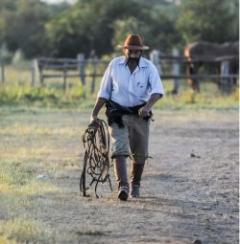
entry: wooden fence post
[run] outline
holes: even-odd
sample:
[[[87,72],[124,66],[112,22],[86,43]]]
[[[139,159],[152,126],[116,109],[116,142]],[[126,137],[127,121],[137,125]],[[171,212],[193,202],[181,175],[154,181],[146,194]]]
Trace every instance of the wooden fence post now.
[[[160,57],[160,51],[156,50],[153,50],[150,54],[150,59],[156,67],[160,75],[161,75],[162,71],[161,73]]]
[[[63,76],[63,87],[64,91],[67,91],[68,90],[67,75],[67,69],[66,65],[68,64],[64,63]]]
[[[84,87],[86,83],[85,76],[86,78],[85,71],[85,59],[84,54],[78,54],[77,56],[78,64],[79,74],[81,81],[81,82]]]
[[[179,76],[180,74],[180,69],[179,60],[175,59],[174,58],[172,65],[172,72],[173,76]],[[178,78],[174,78],[173,83],[173,87],[172,94],[176,95],[177,93],[178,95],[180,84],[180,80]],[[179,53],[178,49],[174,48],[172,51],[172,56],[177,58],[178,56],[179,58]]]
[[[92,77],[91,90],[91,94],[93,94],[95,90],[95,84],[97,72],[97,66],[98,60],[96,56],[92,58],[93,72]]]
[[[3,85],[5,82],[5,69],[4,64],[1,60],[0,65],[0,80]]]
[[[35,63],[39,76],[40,86],[44,86],[44,77],[43,73],[44,65],[39,61],[41,60],[36,60],[36,65]]]
[[[228,76],[229,74],[230,68],[230,64],[229,60],[223,60],[222,59],[221,64],[220,71],[221,69],[220,85],[220,90],[224,93],[228,93],[230,92],[232,87],[231,86],[231,81],[227,78],[223,76]]]
[[[36,66],[35,68],[36,64],[35,66],[36,59],[34,59],[31,63],[30,69],[31,75],[31,86],[34,87],[36,82]]]

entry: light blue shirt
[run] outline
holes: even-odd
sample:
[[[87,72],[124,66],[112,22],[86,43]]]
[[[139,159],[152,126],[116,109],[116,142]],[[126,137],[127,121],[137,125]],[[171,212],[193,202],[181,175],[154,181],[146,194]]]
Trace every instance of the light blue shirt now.
[[[156,68],[153,63],[145,58],[141,57],[138,65],[132,74],[126,64],[126,60],[124,56],[122,56],[113,59],[109,64],[102,79],[100,89],[98,93],[98,97],[104,98],[108,100],[110,99],[115,102],[123,106],[130,107],[138,105],[148,101],[150,97],[153,93],[156,93],[164,95],[164,89],[160,77]]]

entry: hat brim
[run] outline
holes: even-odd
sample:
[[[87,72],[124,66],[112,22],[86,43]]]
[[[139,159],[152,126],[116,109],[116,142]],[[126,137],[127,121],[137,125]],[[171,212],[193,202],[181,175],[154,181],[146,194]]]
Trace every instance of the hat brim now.
[[[116,47],[120,49],[124,49],[139,50],[147,50],[150,48],[147,46],[137,46],[129,45],[127,46],[119,45]]]

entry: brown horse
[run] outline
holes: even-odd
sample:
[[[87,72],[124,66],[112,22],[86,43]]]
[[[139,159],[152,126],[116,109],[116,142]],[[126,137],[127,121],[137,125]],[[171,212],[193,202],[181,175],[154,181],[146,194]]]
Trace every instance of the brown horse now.
[[[229,70],[230,74],[238,74],[239,70],[238,69],[239,62],[238,58],[239,54],[239,47],[238,49],[239,43],[237,42],[229,42],[221,44],[212,43],[206,42],[194,42],[196,43],[191,43],[186,46],[184,50],[184,57],[187,58],[188,63],[187,68],[187,76],[196,75],[199,73],[199,68],[203,66],[204,63],[211,61],[218,60],[218,63],[211,62],[211,66],[208,65],[208,69],[210,68],[211,72],[220,74],[221,57],[232,57],[229,60]],[[189,78],[188,83],[194,91],[200,91],[200,86],[199,79],[193,78]],[[234,77],[233,83],[237,84],[237,79]],[[220,81],[217,82],[220,83]]]

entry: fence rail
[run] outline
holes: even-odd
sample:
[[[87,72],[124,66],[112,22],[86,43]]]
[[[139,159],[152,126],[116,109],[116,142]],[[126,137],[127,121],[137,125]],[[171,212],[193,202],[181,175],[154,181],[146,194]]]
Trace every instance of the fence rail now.
[[[195,64],[201,62],[207,64],[215,64],[219,65],[221,72],[218,74],[190,74],[192,75],[186,73],[186,66],[189,64],[189,60],[185,57],[179,55],[176,51],[169,55],[164,55],[157,52],[149,57],[153,62],[161,75],[161,79],[166,80],[173,80],[173,87],[174,93],[178,93],[180,85],[180,80],[192,79],[199,80],[211,79],[224,84],[224,90],[227,85],[232,86],[232,79],[238,79],[239,75],[230,73],[229,64],[232,60],[235,60],[239,57],[227,55],[227,56],[216,57],[210,56],[204,56],[198,57],[191,59],[191,63]],[[101,77],[103,74],[103,70],[107,67],[108,62],[104,62],[99,60],[95,57],[88,59],[84,59],[84,56],[80,54],[77,59],[59,58],[61,59],[51,58],[44,58],[38,59],[38,66],[40,71],[41,83],[43,84],[45,79],[56,78],[63,78],[65,86],[63,87],[67,88],[67,78],[79,77],[84,86],[88,77],[92,78],[91,87],[91,92],[93,93],[95,89],[95,82],[97,77]],[[49,70],[54,70],[61,72],[58,74],[46,74],[45,72]],[[87,73],[86,67],[90,67],[92,71]],[[100,73],[99,66],[104,67]],[[180,73],[183,69],[185,73]],[[76,73],[72,73],[75,69]]]
[[[191,62],[201,62],[212,63],[210,62],[216,63],[214,62],[229,61],[234,59],[238,59],[238,56],[229,55],[227,56],[216,57],[212,56],[200,56],[195,58],[191,58]],[[167,55],[159,55],[160,59],[163,60],[175,60],[179,61],[183,63],[188,63],[189,61],[185,56]]]
[[[85,85],[87,78],[91,77],[91,93],[95,92],[96,80],[97,78],[102,76],[105,69],[109,62],[99,60],[95,56],[85,59],[83,54],[79,54],[76,59],[70,58],[54,58],[44,57],[36,59],[32,62],[31,68],[31,82],[32,86],[37,85],[37,79],[40,84],[44,86],[46,79],[59,78],[63,81],[63,88],[68,89],[68,78],[79,78],[82,84]],[[199,80],[208,80],[210,79],[216,82],[221,82],[228,85],[232,85],[232,79],[239,80],[239,74],[232,74],[230,70],[230,62],[238,60],[238,56],[225,56],[217,57],[205,56],[197,57],[191,60],[191,63],[202,63],[210,65],[215,64],[219,66],[220,74],[194,74],[190,75],[186,73],[186,68],[190,61],[185,56],[180,56],[176,50],[170,55],[166,55],[157,53],[150,55],[150,58],[157,68],[163,80],[173,80],[173,90],[177,93],[180,86],[180,80],[192,79]],[[4,64],[0,61],[0,82],[5,83],[5,73]]]

